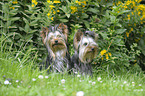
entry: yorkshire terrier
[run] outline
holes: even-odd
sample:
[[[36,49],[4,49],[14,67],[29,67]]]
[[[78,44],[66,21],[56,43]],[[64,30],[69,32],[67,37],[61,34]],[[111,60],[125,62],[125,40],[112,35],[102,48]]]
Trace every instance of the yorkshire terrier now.
[[[73,71],[76,71],[83,75],[92,75],[92,68],[91,63],[93,59],[97,56],[98,50],[98,46],[97,42],[98,34],[97,34],[93,31],[86,31],[82,32],[80,29],[79,31],[75,33],[73,43],[75,51],[74,55],[72,56],[71,61],[73,65],[74,66]]]
[[[42,39],[42,40],[47,49],[48,53],[47,59],[46,60],[46,64],[43,64],[40,69],[42,69],[43,65],[46,68],[51,69],[51,72],[58,72],[63,73],[67,71],[71,68],[70,61],[70,57],[68,51],[67,43],[68,33],[68,29],[66,24],[65,26],[62,22],[61,24],[58,25],[58,24],[54,26],[50,26],[49,28],[46,27],[45,29],[43,26],[41,33],[40,32]]]

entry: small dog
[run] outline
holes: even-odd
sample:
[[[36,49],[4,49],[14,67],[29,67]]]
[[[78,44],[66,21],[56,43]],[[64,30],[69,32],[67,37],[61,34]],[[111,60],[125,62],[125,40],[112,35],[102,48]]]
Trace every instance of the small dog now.
[[[72,56],[71,61],[73,65],[74,68],[73,71],[76,71],[83,75],[92,75],[92,70],[91,63],[93,59],[97,56],[98,48],[98,46],[96,42],[97,40],[98,34],[97,34],[93,31],[87,31],[83,32],[79,30],[76,34],[75,32],[73,43],[75,51],[74,55]]]
[[[67,41],[68,35],[68,29],[66,24],[65,26],[62,22],[61,24],[53,26],[51,26],[48,28],[46,27],[45,29],[43,26],[41,33],[40,32],[42,39],[42,40],[47,49],[48,53],[47,59],[46,60],[46,64],[42,66],[41,67],[40,69],[42,69],[43,66],[45,66],[45,68],[49,68],[53,71],[51,72],[58,72],[63,73],[67,71],[71,68],[70,61],[70,57],[68,53]]]

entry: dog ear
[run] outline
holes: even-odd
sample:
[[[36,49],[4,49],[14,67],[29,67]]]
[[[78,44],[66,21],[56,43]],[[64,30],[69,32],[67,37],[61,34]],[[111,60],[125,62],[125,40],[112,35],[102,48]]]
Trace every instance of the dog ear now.
[[[79,30],[75,33],[74,37],[73,42],[75,50],[78,50],[78,45],[81,40],[83,36],[83,32],[80,30]]]
[[[49,30],[47,27],[42,27],[42,31],[40,31],[40,36],[42,37],[42,41],[45,45],[46,40]]]
[[[99,37],[99,36],[96,32],[95,34],[95,42],[97,42]]]
[[[62,32],[64,35],[66,39],[67,42],[68,36],[68,26],[62,23],[60,23],[58,27],[61,31],[62,29]]]

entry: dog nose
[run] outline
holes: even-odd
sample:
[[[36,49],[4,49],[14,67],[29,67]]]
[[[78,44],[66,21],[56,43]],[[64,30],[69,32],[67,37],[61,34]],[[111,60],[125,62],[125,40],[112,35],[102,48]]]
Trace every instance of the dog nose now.
[[[55,40],[55,43],[58,43],[58,40]]]
[[[91,48],[92,51],[94,51],[94,48]]]

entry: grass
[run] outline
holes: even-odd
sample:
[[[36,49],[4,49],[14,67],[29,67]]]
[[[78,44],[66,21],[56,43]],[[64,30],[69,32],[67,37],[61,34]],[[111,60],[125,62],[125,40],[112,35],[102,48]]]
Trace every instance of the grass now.
[[[85,77],[78,74],[75,75],[54,73],[49,74],[44,70],[39,72],[39,68],[35,67],[36,63],[35,60],[37,56],[37,55],[33,58],[28,54],[33,50],[29,50],[23,57],[21,60],[17,57],[12,56],[10,53],[7,53],[0,51],[1,55],[0,56],[0,96],[76,96],[77,92],[82,91],[83,91],[84,95],[85,96],[145,96],[145,75],[141,72],[132,73],[130,72],[126,72],[126,74],[122,74],[116,73],[112,75],[108,72],[101,72],[97,74],[94,74],[94,77]],[[9,84],[4,84],[5,80],[9,80]]]

